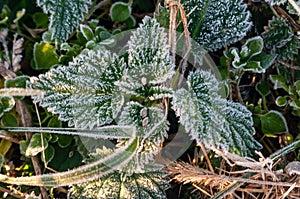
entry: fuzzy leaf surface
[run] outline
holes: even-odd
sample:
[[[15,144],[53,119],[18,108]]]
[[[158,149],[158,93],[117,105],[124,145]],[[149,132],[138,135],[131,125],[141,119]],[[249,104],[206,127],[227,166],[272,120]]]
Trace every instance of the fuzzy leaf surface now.
[[[129,48],[128,51],[128,67],[122,80],[118,84],[121,88],[123,92],[141,97],[147,97],[154,96],[155,98],[170,97],[172,93],[170,89],[161,86],[157,86],[157,84],[161,84],[174,75],[174,65],[171,61],[169,53],[169,46],[167,42],[167,35],[165,31],[156,20],[149,17],[144,17],[143,22],[137,30],[133,32],[128,43]]]
[[[198,142],[202,142],[208,146],[217,146],[229,151],[233,151],[242,155],[251,155],[255,149],[260,149],[261,147],[259,143],[255,141],[252,135],[254,132],[253,123],[250,111],[240,104],[224,100],[217,94],[218,90],[218,82],[213,75],[208,72],[198,70],[188,76],[188,90],[183,88],[178,90],[174,95],[173,102],[173,108],[178,116],[180,116],[180,122],[185,128],[192,138]]]
[[[117,56],[104,49],[100,49],[96,51],[89,51],[85,54],[79,55],[74,61],[69,63],[69,66],[60,66],[54,69],[51,69],[48,73],[40,75],[38,79],[30,86],[33,88],[42,90],[46,93],[44,97],[33,97],[36,102],[40,102],[41,106],[46,107],[54,113],[59,114],[59,120],[68,121],[70,126],[74,126],[80,128],[92,128],[96,126],[101,126],[105,124],[111,123],[118,113],[123,103],[123,97],[117,90],[114,84],[123,74],[125,63],[121,60]]]
[[[298,54],[298,49],[300,44],[298,38],[294,35],[292,30],[290,26],[286,23],[284,19],[280,18],[277,18],[273,17],[273,19],[269,21],[268,26],[263,34],[263,40],[264,38],[266,48],[270,49],[272,54],[276,54],[278,55],[278,59],[286,60],[293,59],[296,54]]]
[[[88,5],[92,1],[88,0],[37,0],[37,5],[41,7],[45,13],[50,14],[50,22],[49,27],[52,31],[52,39],[55,39],[60,42],[67,40],[68,37],[84,18],[84,13],[88,12]]]
[[[168,187],[168,182],[166,177],[166,173],[158,171],[154,172],[142,173],[136,173],[130,176],[123,177],[121,173],[116,172],[108,175],[96,181],[73,186],[70,191],[70,199],[92,199],[96,198],[101,199],[105,199],[109,198],[114,199],[142,199],[167,199],[165,191]]]
[[[146,107],[136,102],[129,102],[122,112],[119,123],[121,125],[130,125],[135,126],[137,130],[137,134],[140,138],[140,147],[139,151],[136,156],[126,167],[126,172],[132,173],[133,172],[144,172],[144,168],[146,164],[153,162],[154,157],[159,151],[160,145],[164,140],[167,136],[168,124],[163,110],[157,107]]]
[[[217,0],[183,0],[186,9],[186,13],[193,11],[190,15],[189,19],[191,23],[189,27],[193,39],[194,39],[208,50],[216,50],[222,47],[236,42],[243,38],[250,29],[252,24],[250,20],[250,12],[245,10],[247,7],[244,3],[243,5],[241,0],[225,0],[221,1]]]

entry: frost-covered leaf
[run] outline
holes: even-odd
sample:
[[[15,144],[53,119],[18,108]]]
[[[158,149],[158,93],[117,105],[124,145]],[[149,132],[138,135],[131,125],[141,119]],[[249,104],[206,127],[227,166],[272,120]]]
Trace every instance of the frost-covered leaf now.
[[[80,24],[80,31],[86,40],[89,41],[93,39],[94,38],[94,34],[92,29],[88,26],[86,25]]]
[[[235,47],[230,48],[229,50],[224,52],[225,56],[229,59],[233,59],[232,64],[234,68],[240,69],[244,71],[249,71],[259,73],[264,73],[267,68],[271,66],[276,57],[276,55],[270,55],[263,52],[264,43],[262,38],[259,36],[248,39],[244,45],[242,47],[240,52],[239,49]]]
[[[144,17],[143,22],[137,30],[133,32],[128,43],[129,48],[128,51],[128,67],[122,80],[123,81],[118,83],[119,87],[124,87],[124,92],[131,94],[139,94],[137,96],[148,95],[144,93],[150,91],[155,93],[152,94],[161,95],[166,92],[166,96],[170,96],[170,90],[166,88],[161,87],[151,88],[157,84],[163,83],[168,79],[172,77],[174,73],[174,66],[170,59],[169,52],[169,47],[167,43],[167,35],[164,29],[159,24],[156,20],[149,17]]]
[[[131,12],[131,8],[129,4],[122,2],[116,2],[111,6],[110,13],[110,14],[112,21],[118,22],[122,22],[126,20],[130,17]]]
[[[279,5],[283,4],[287,1],[285,0],[265,0],[266,2],[270,4],[270,6]]]
[[[125,64],[123,60],[120,60],[116,54],[113,54],[102,48],[96,51],[89,51],[85,54],[79,55],[74,61],[69,63],[69,66],[60,66],[54,69],[52,69],[47,73],[39,76],[39,78],[32,83],[31,87],[37,89],[43,90],[45,94],[44,98],[38,97],[34,97],[35,102],[40,102],[41,106],[46,107],[54,113],[59,114],[59,120],[68,121],[70,126],[75,125],[75,127],[86,127],[91,128],[105,124],[111,123],[112,121],[117,115],[123,103],[123,97],[117,90],[114,83],[120,79],[123,74]]]
[[[13,97],[9,96],[7,97],[0,97],[0,117],[6,112],[10,111],[14,106],[15,105],[15,101]]]
[[[251,27],[252,24],[250,20],[250,12],[246,11],[247,6],[244,4],[242,4],[242,0],[224,0],[222,1],[218,0],[183,0],[187,13],[194,11],[190,14],[189,19],[191,22],[190,26],[189,26],[192,37],[194,39],[202,45],[208,50],[215,50],[219,49],[224,46],[234,43],[242,39],[246,34]]]
[[[80,184],[72,187],[70,190],[70,199],[92,199],[96,198],[101,199],[105,199],[109,198],[114,199],[155,199],[162,199],[167,197],[165,191],[168,187],[168,180],[167,173],[161,170],[161,166],[153,165],[153,169],[149,172],[141,173],[135,173],[131,175],[124,175],[117,171],[92,182]],[[104,147],[103,149],[97,149],[95,153],[90,153],[88,158],[84,161],[88,163],[102,158],[112,153],[113,151]]]
[[[28,146],[25,153],[25,156],[30,157],[30,156],[34,156],[43,151],[48,147],[48,142],[46,138],[41,134],[33,134],[32,138],[31,138]]]
[[[107,198],[114,199],[167,199],[165,191],[168,187],[168,179],[166,173],[162,171],[155,171],[157,172],[137,173],[133,174],[130,176],[124,176],[120,173],[116,172],[108,175],[104,177],[99,180],[74,186],[70,190],[70,199],[107,199]]]
[[[288,92],[289,89],[287,83],[285,82],[287,82],[286,78],[282,75],[271,75],[269,76],[271,81],[274,85],[274,88],[275,90],[281,88]]]
[[[130,163],[126,167],[126,172],[132,173],[133,172],[144,172],[144,166],[152,161],[153,161],[154,157],[159,151],[160,144],[164,141],[165,137],[167,137],[168,123],[164,114],[163,110],[157,107],[150,107],[148,108],[136,102],[129,102],[122,112],[119,123],[121,125],[131,125],[135,126],[137,130],[137,134],[140,138],[140,150]]]
[[[217,146],[229,151],[229,150],[244,155],[251,155],[255,149],[261,148],[260,144],[254,140],[252,135],[254,132],[253,123],[250,111],[240,104],[239,103],[229,102],[222,98],[217,94],[218,90],[218,82],[213,75],[208,72],[198,70],[188,76],[188,90],[182,88],[174,93],[173,104],[173,108],[178,116],[180,116],[180,123],[183,124],[186,130],[191,136],[194,139],[198,142],[202,142],[208,146]]]
[[[287,6],[287,9],[290,14],[297,15],[298,15],[299,17],[300,13],[298,13],[294,7],[289,3]],[[300,1],[298,0],[296,1],[295,1],[298,6],[300,6]]]
[[[289,59],[293,59],[294,57],[298,52],[299,45],[299,41],[297,37],[293,34],[291,27],[287,24],[283,18],[277,18],[273,17],[273,19],[269,21],[268,26],[263,34],[263,40],[264,38],[266,48],[270,49],[273,54],[277,54],[278,55],[278,59],[289,60]]]
[[[92,1],[88,0],[37,0],[37,5],[41,7],[45,13],[50,14],[50,22],[49,27],[52,31],[52,39],[55,39],[60,42],[67,40],[68,37],[79,24],[84,18],[84,13],[88,12],[88,5]]]

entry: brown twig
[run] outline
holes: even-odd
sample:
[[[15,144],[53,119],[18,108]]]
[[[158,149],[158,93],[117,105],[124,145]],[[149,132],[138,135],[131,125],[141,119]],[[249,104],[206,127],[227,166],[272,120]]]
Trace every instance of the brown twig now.
[[[28,110],[23,101],[19,100],[16,100],[16,109],[19,114],[20,114],[23,127],[28,127],[32,126],[31,117],[29,110]],[[39,160],[37,156],[33,156],[35,157],[31,157],[31,161],[32,161],[36,176],[37,175],[41,175],[42,173],[41,166],[40,168]],[[42,195],[44,199],[49,199],[48,192],[47,194],[47,189],[44,187],[40,187],[40,190]],[[31,139],[32,133],[26,133],[26,139],[29,140]]]
[[[16,198],[21,199],[25,199],[25,197],[23,196],[18,195],[20,194],[16,194],[9,190],[2,187],[0,187],[0,192],[6,193]]]
[[[287,20],[294,29],[295,31],[299,31],[300,29],[300,25],[294,21],[294,19],[289,15],[280,7],[276,5],[272,7],[274,8],[273,11],[276,11],[279,16]]]
[[[20,144],[20,140],[12,136],[5,133],[0,133],[0,138],[3,139],[4,139],[17,144]]]
[[[203,154],[205,158],[209,168],[212,173],[215,173],[210,160],[207,154],[204,144],[202,142],[199,144]]]
[[[294,66],[286,62],[279,60],[278,61],[279,63],[291,69],[296,70],[300,70],[300,66]]]

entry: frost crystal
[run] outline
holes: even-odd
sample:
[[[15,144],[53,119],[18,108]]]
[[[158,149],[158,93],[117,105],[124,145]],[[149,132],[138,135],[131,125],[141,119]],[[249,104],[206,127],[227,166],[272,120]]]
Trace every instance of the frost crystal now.
[[[294,35],[292,30],[290,26],[286,23],[284,19],[280,18],[277,18],[273,17],[273,19],[269,21],[269,22],[268,26],[263,34],[263,38],[265,42],[266,48],[270,49],[273,54],[277,54],[278,55],[278,59],[286,60],[293,59],[294,55],[298,54],[299,43],[299,39]]]
[[[137,129],[137,133],[140,138],[141,136],[140,143],[140,150],[130,163],[126,167],[126,172],[132,173],[133,172],[144,172],[144,166],[154,160],[154,156],[159,152],[159,145],[163,142],[165,137],[167,137],[168,122],[164,116],[164,112],[159,108],[155,107],[151,107],[147,108],[140,104],[136,102],[129,102],[122,112],[119,123],[121,125],[134,125]],[[140,113],[143,112],[143,115]]]
[[[183,124],[186,130],[191,136],[194,139],[198,142],[202,142],[207,146],[218,146],[228,151],[230,150],[243,155],[250,155],[253,153],[253,149],[257,149],[261,148],[260,144],[253,139],[252,135],[254,132],[253,124],[251,114],[245,107],[240,104],[226,101],[227,100],[221,98],[217,93],[217,87],[218,83],[216,79],[208,72],[197,70],[197,71],[189,75],[188,82],[189,90],[183,89],[183,88],[175,92],[173,100],[173,108],[178,116],[180,116],[180,123]]]
[[[59,66],[55,69],[51,69],[48,73],[39,76],[39,78],[35,83],[30,86],[33,88],[43,90],[45,94],[44,98],[34,97],[35,102],[40,102],[41,106],[48,107],[53,112],[59,114],[60,120],[69,121],[70,126],[75,125],[75,127],[88,128],[92,128],[96,126],[101,126],[112,122],[112,121],[117,115],[123,103],[123,97],[117,90],[115,87],[114,82],[120,79],[123,74],[125,63],[115,55],[104,49],[101,49],[97,51],[90,51],[86,54],[82,54],[76,58],[67,66]]]
[[[287,1],[285,0],[264,0],[270,4],[270,6],[279,5],[283,4]]]
[[[80,21],[84,19],[84,13],[88,11],[88,7],[87,5],[92,1],[88,0],[37,0],[37,5],[41,7],[45,13],[50,13],[50,20],[49,29],[51,29],[53,33],[52,38],[52,39],[56,39],[56,40],[61,42],[67,40],[68,37],[71,32],[77,27],[78,27]]]
[[[222,1],[218,0],[183,0],[187,13],[192,12],[189,17],[190,22],[190,26],[189,26],[192,37],[199,43],[204,46],[205,49],[210,50],[216,50],[226,45],[228,45],[238,41],[243,38],[251,27],[252,24],[250,20],[250,12],[246,11],[247,6],[242,4],[242,0],[224,0]]]
[[[137,30],[133,32],[128,43],[129,47],[128,54],[128,67],[122,80],[116,84],[125,92],[125,93],[145,98],[152,97],[155,99],[166,97],[171,97],[172,93],[172,90],[157,84],[163,83],[174,75],[174,65],[171,61],[169,53],[169,47],[167,43],[167,35],[165,31],[156,20],[149,17],[144,17],[143,22]]]

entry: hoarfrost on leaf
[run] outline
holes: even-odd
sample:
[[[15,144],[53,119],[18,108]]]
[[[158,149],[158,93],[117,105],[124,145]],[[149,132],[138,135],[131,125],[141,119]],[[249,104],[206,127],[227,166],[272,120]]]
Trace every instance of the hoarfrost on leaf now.
[[[192,138],[198,142],[202,142],[207,146],[217,146],[229,151],[233,151],[242,155],[250,155],[253,153],[253,149],[260,149],[261,147],[259,143],[255,141],[252,135],[254,132],[253,123],[250,110],[249,112],[244,106],[237,103],[229,102],[221,98],[217,93],[217,80],[208,72],[198,70],[195,72],[190,74],[188,78],[188,90],[182,88],[175,92],[173,100],[173,108],[178,116],[180,116],[180,122],[185,128]]]
[[[194,39],[199,43],[204,46],[205,50],[217,50],[226,45],[234,43],[242,39],[250,29],[252,24],[250,20],[250,12],[246,11],[247,5],[243,4],[243,0],[225,0],[221,1],[217,0],[183,0],[187,13],[193,12],[189,16],[190,24],[189,28],[193,39]]]
[[[96,181],[77,185],[72,187],[70,191],[70,198],[75,199],[90,199],[94,198],[101,199],[105,199],[109,198],[114,199],[142,199],[166,199],[165,190],[169,187],[168,182],[167,173],[162,171],[156,171],[154,172],[140,173],[136,173],[130,176],[124,176],[120,173],[116,172],[108,175]]]
[[[283,4],[287,1],[285,0],[265,0],[266,2],[270,4],[270,6],[279,5]]]
[[[137,134],[140,138],[140,149],[137,154],[132,160],[126,167],[126,172],[132,173],[133,172],[145,172],[145,165],[149,163],[153,163],[154,156],[158,154],[160,145],[164,140],[167,136],[168,124],[163,110],[157,107],[146,107],[136,102],[129,102],[122,112],[119,123],[121,125],[131,125],[135,126],[137,130]]]
[[[88,5],[92,2],[89,0],[37,0],[37,5],[42,7],[43,11],[50,14],[50,21],[49,28],[52,33],[52,39],[55,39],[60,42],[67,40],[68,37],[84,18],[84,13],[88,12]]]
[[[299,39],[294,35],[292,30],[290,26],[286,23],[284,19],[280,18],[273,17],[273,19],[269,21],[268,26],[263,34],[263,38],[265,42],[266,48],[270,49],[272,54],[276,54],[278,55],[278,59],[286,60],[293,59],[294,55],[298,54],[298,50],[300,43],[299,44]]]
[[[113,119],[117,116],[123,103],[123,96],[119,93],[117,87],[113,84],[121,78],[125,65],[123,59],[119,59],[117,55],[112,53],[102,48],[96,51],[89,51],[85,54],[79,55],[74,61],[69,63],[69,66],[59,66],[42,75],[30,86],[35,89],[39,89],[45,91],[45,96],[42,98],[37,96],[33,97],[36,102],[40,102],[41,106],[46,107],[54,113],[59,114],[59,120],[68,121],[70,126],[74,126],[80,128],[92,128],[96,126],[101,126],[105,124],[111,123]]]
[[[123,80],[116,84],[121,88],[123,92],[141,97],[152,97],[156,98],[169,97],[172,95],[172,90],[162,86],[157,86],[157,84],[163,83],[174,75],[174,65],[171,60],[169,53],[169,47],[167,43],[167,35],[165,31],[156,20],[149,17],[144,17],[143,22],[137,30],[133,32],[128,43],[129,48],[128,51],[128,66],[122,79]]]

